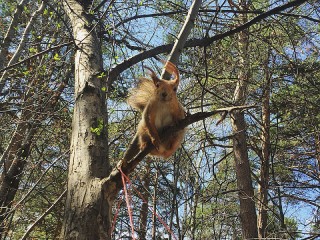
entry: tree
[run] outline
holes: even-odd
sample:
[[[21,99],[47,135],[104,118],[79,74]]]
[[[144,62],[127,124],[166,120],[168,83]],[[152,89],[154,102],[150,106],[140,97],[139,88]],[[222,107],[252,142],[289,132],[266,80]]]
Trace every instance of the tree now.
[[[140,64],[149,64],[156,70],[158,63],[151,60],[155,55],[168,53],[190,7],[190,2],[182,1],[131,2],[83,1],[44,1],[44,7],[39,3],[20,1],[19,4],[2,0],[0,4],[8,4],[9,8],[0,12],[2,19],[0,31],[12,30],[0,45],[5,47],[2,53],[1,86],[0,120],[2,124],[0,150],[2,154],[1,170],[3,191],[2,237],[20,238],[31,225],[34,232],[26,231],[33,238],[55,238],[61,224],[66,162],[68,155],[68,136],[72,134],[68,188],[62,237],[69,238],[78,235],[82,237],[109,238],[113,203],[122,187],[120,167],[125,174],[130,176],[134,185],[150,188],[142,194],[149,196],[149,205],[154,205],[178,238],[195,237],[221,238],[239,235],[241,227],[238,213],[243,206],[238,205],[236,181],[241,183],[243,175],[234,173],[231,140],[240,136],[237,132],[232,133],[230,122],[211,118],[218,112],[223,114],[222,120],[231,112],[231,116],[245,120],[247,126],[245,134],[247,155],[246,180],[252,176],[253,183],[246,186],[249,191],[261,184],[261,197],[268,193],[267,202],[255,194],[249,202],[268,212],[268,227],[280,223],[281,228],[267,227],[266,236],[281,236],[281,231],[292,237],[297,226],[284,209],[299,205],[317,207],[314,200],[317,193],[314,182],[307,184],[298,179],[318,181],[308,166],[315,166],[317,153],[311,145],[318,146],[309,133],[317,133],[317,129],[310,127],[301,129],[299,114],[282,107],[286,95],[292,95],[291,101],[298,105],[297,97],[308,92],[316,92],[315,86],[307,88],[297,70],[305,75],[310,69],[296,47],[302,47],[308,41],[318,48],[311,32],[316,32],[317,14],[317,3],[300,4],[306,1],[285,1],[280,4],[253,1],[249,9],[239,9],[233,1],[204,3],[180,58],[179,66],[183,76],[180,97],[190,112],[186,120],[164,133],[189,125],[189,131],[182,149],[171,159],[166,162],[151,159],[149,185],[147,177],[139,181],[146,163],[141,161],[153,145],[138,154],[133,130],[140,115],[127,108],[124,99],[133,79],[140,75]],[[165,232],[152,213],[134,209],[134,226],[141,220],[141,235],[156,237]],[[261,108],[252,109],[243,114],[243,109],[229,107],[242,102],[244,96],[247,103],[260,105],[262,101],[270,105],[270,127],[261,132]],[[122,203],[114,234],[130,235],[126,210]],[[260,151],[267,148],[268,141],[261,141],[270,131],[270,168],[260,162],[263,158]],[[309,59],[312,67],[308,81],[316,74],[318,58]],[[15,168],[17,162],[23,167],[10,176],[6,170],[9,166]],[[268,71],[271,77],[270,92],[263,82]],[[16,63],[10,63],[15,53],[19,53],[19,42],[22,50],[20,57]],[[272,31],[284,27],[290,30],[292,37],[285,38],[285,31]],[[259,63],[267,63],[269,49],[273,65],[263,66]],[[309,98],[304,105],[317,106],[315,99]],[[141,206],[141,198],[133,192],[133,201]],[[273,33],[277,43],[265,37],[268,31]],[[72,110],[74,114],[72,132],[69,122]],[[233,98],[235,89],[245,93]],[[269,186],[267,177],[261,178],[270,169]],[[265,44],[262,48],[255,43],[258,39]],[[225,206],[231,211],[227,215],[221,209]],[[240,58],[249,70],[237,63]],[[292,162],[293,152],[300,158]],[[211,219],[215,226],[207,224],[206,219]],[[71,98],[73,85],[75,86],[75,97]],[[311,149],[315,153],[309,156],[307,149]],[[155,200],[151,202],[150,192],[154,194]],[[32,23],[26,35],[28,22]],[[243,226],[243,235],[249,228]],[[87,231],[88,223],[94,225]],[[248,80],[241,86],[241,79]],[[312,107],[309,112],[316,116]],[[293,140],[299,135],[300,142]],[[269,91],[271,101],[266,99]],[[242,42],[235,36],[242,36]],[[215,112],[221,106],[227,107]],[[309,187],[304,192],[301,187]],[[39,220],[34,216],[44,216]],[[133,139],[127,148],[129,139]]]
[[[242,226],[242,235],[244,239],[256,238],[258,237],[257,230],[257,221],[254,197],[254,191],[253,191],[247,145],[246,128],[244,113],[239,110],[232,113],[231,117],[233,133],[233,146],[237,177],[237,182],[239,191],[240,209],[240,218]],[[233,101],[237,105],[242,105],[245,103],[247,96],[247,84],[249,80],[249,63],[248,65],[249,58],[248,51],[249,41],[248,30],[244,30],[238,34],[239,44],[239,70],[237,84],[234,93]],[[239,2],[238,9],[244,11],[248,10],[248,4],[246,0]],[[247,16],[243,15],[242,19],[240,19],[240,24],[247,22]]]
[[[94,30],[90,28],[92,21],[87,15],[83,6],[77,1],[70,0],[64,2],[64,9],[70,20],[73,31],[74,40],[77,47],[75,59],[75,100],[72,135],[71,140],[71,150],[69,166],[68,183],[68,191],[66,203],[63,230],[61,236],[64,239],[108,239],[108,229],[111,229],[111,221],[110,221],[112,202],[104,200],[100,179],[107,176],[109,169],[109,163],[107,159],[107,152],[105,146],[107,138],[106,131],[106,127],[107,120],[106,115],[105,94],[103,90],[104,83],[103,78],[98,76],[103,72],[100,44]],[[110,196],[112,200],[116,196]]]

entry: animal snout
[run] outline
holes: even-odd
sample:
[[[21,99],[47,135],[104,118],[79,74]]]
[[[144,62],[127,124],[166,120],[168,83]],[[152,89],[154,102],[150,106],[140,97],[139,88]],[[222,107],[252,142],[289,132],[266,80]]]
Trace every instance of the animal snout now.
[[[166,98],[168,94],[165,92],[163,92],[162,95],[163,98]]]

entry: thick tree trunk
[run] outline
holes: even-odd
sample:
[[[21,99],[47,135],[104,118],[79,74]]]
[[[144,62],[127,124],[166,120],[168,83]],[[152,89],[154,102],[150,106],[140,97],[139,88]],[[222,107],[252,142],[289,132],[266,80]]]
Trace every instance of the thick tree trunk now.
[[[268,195],[269,177],[270,139],[270,90],[271,78],[269,72],[268,66],[269,60],[269,55],[268,53],[267,60],[264,67],[265,69],[265,83],[262,104],[262,132],[261,136],[262,144],[261,158],[260,175],[260,183],[258,191],[258,231],[259,239],[266,238],[266,232],[268,217],[268,211],[267,213],[268,205]]]
[[[236,110],[230,113],[231,117],[233,133],[233,146],[237,181],[237,185],[239,190],[240,210],[240,219],[242,227],[242,235],[244,239],[258,238],[257,227],[257,219],[254,198],[254,193],[252,185],[250,166],[248,155],[247,141],[246,136],[246,125],[243,111],[239,110]],[[248,67],[248,54],[249,38],[248,32],[245,30],[238,34],[239,47],[239,67],[238,80],[234,94],[234,102],[236,105],[245,103],[247,92],[247,85],[249,78]],[[239,9],[244,11],[247,9],[246,0],[239,1]],[[240,20],[241,24],[245,23],[247,19],[244,13]]]
[[[99,42],[94,30],[92,22],[86,14],[82,6],[75,0],[63,1],[65,11],[69,18],[72,26],[74,39],[77,46],[77,50],[75,58],[75,102],[72,126],[71,153],[69,166],[68,183],[68,189],[65,207],[65,216],[61,235],[62,239],[110,239],[111,219],[111,209],[113,201],[116,196],[112,196],[108,195],[107,202],[103,195],[101,178],[107,177],[109,170],[109,163],[107,159],[107,153],[106,116],[105,95],[101,88],[106,85],[103,79],[97,77],[103,71],[102,62],[102,55]]]

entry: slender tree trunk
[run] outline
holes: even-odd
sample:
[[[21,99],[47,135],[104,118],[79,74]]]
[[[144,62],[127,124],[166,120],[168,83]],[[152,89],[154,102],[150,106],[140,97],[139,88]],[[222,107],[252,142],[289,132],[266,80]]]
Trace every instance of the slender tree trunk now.
[[[41,101],[35,104],[33,96],[33,92],[38,82],[34,80],[29,84],[28,89],[29,89],[25,94],[24,102],[21,108],[23,109],[19,118],[17,126],[7,147],[0,159],[1,172],[0,181],[0,240],[4,234],[8,220],[14,212],[11,208],[13,205],[16,194],[18,190],[21,179],[22,179],[26,163],[31,151],[33,140],[39,126],[46,116],[44,112],[50,111],[56,104],[66,84],[62,83],[52,97],[50,96],[51,102]],[[68,73],[65,78],[69,78]],[[42,94],[47,95],[44,91]]]
[[[140,227],[139,225],[140,230],[139,232],[141,240],[146,240],[147,226],[147,222],[149,203],[149,192],[150,186],[149,188],[150,182],[150,159],[149,159],[146,164],[146,171],[143,178],[143,187],[142,192],[144,199],[143,201],[142,199],[142,204],[140,212]]]
[[[154,211],[156,211],[157,205],[157,194],[158,178],[158,169],[155,176],[154,196],[153,197],[153,207]],[[155,213],[153,213],[152,220],[153,225],[152,230],[152,240],[156,240],[156,217]]]
[[[270,140],[270,100],[271,78],[269,72],[269,53],[264,67],[265,69],[265,83],[263,96],[262,103],[262,132],[261,136],[262,144],[261,160],[260,173],[260,183],[258,191],[258,231],[259,239],[266,238],[267,232],[266,232],[268,217],[268,211],[267,213],[268,205],[268,194],[269,178]]]
[[[8,53],[9,47],[11,42],[14,37],[14,33],[16,32],[17,27],[19,23],[19,20],[23,11],[24,5],[29,1],[25,0],[21,0],[17,5],[16,9],[13,16],[9,27],[1,43],[0,54],[0,69],[1,69],[5,66],[7,62],[6,58]],[[0,93],[2,89],[0,87]]]
[[[179,176],[179,169],[180,163],[179,159],[175,159],[173,164],[174,170],[174,176],[173,193],[171,211],[169,228],[172,229],[174,224],[174,216],[176,216],[176,225],[178,233],[179,238],[177,239],[181,239],[181,233],[179,221],[178,205],[177,201],[178,195],[178,185],[177,187]],[[169,240],[171,240],[172,239],[172,235],[169,235]]]
[[[242,227],[242,235],[244,239],[256,238],[258,237],[257,228],[257,220],[252,183],[249,159],[248,154],[246,131],[246,125],[243,111],[237,110],[230,112],[233,132],[233,146],[237,181],[237,185],[239,190],[240,210],[240,219]],[[238,79],[234,95],[234,105],[244,104],[246,100],[247,90],[247,86],[249,78],[248,68],[249,66],[248,62],[249,58],[248,54],[249,38],[248,31],[244,30],[238,34],[239,48],[239,68]],[[246,0],[241,0],[239,3],[239,9],[245,11],[247,8]],[[240,24],[246,23],[247,19],[245,14],[241,15]]]
[[[106,110],[105,99],[105,95],[101,88],[105,85],[104,79],[97,77],[103,71],[102,62],[102,54],[97,36],[91,20],[77,0],[67,0],[63,2],[64,9],[71,22],[74,37],[77,48],[75,59],[75,102],[72,126],[72,132],[68,180],[68,189],[65,207],[65,214],[61,237],[63,239],[90,239],[94,240],[101,239],[110,239],[111,219],[111,210],[112,204],[116,196],[108,195],[106,200],[102,188],[102,183],[101,179],[108,176],[109,170],[109,163],[107,159]]]
[[[192,214],[192,226],[191,224],[192,229],[191,233],[192,239],[196,239],[196,231],[198,226],[197,221],[197,211],[199,199],[200,189],[199,179],[197,178],[195,178],[194,188],[195,188],[193,199]],[[198,168],[199,170],[199,165]]]

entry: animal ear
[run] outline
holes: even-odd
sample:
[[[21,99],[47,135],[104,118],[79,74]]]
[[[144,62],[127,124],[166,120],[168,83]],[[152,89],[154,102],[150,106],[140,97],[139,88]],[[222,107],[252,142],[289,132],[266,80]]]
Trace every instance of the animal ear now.
[[[157,85],[160,81],[160,80],[152,69],[148,67],[143,67],[146,68],[148,71],[149,69],[150,74],[149,72],[151,78],[152,78],[153,81],[156,86],[157,86]]]
[[[180,81],[180,76],[179,71],[175,65],[171,62],[169,61],[165,62],[163,59],[162,61],[165,65],[165,67],[164,67],[166,71],[173,75],[174,75],[174,79],[171,81],[175,81],[175,84],[178,85]]]

